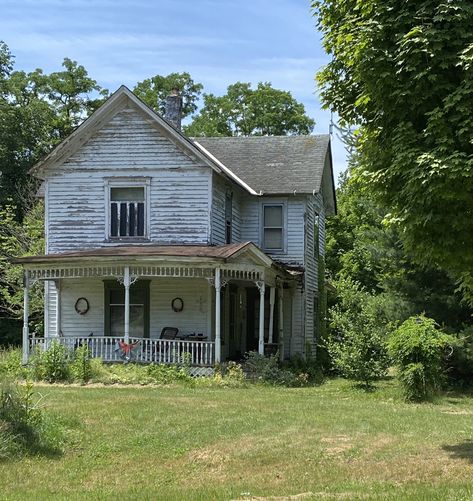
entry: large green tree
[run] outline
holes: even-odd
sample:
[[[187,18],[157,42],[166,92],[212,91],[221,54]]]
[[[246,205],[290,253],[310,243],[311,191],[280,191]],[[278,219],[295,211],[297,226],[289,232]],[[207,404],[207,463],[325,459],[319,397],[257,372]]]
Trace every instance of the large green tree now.
[[[203,88],[202,84],[194,82],[189,73],[184,72],[182,73],[171,73],[165,76],[161,75],[156,75],[140,82],[134,87],[133,92],[149,106],[163,115],[165,115],[165,100],[173,88],[178,88],[183,99],[182,116],[184,118],[196,112],[198,100]]]
[[[472,321],[472,310],[462,300],[453,278],[443,270],[433,266],[418,264],[410,255],[404,245],[398,228],[384,223],[387,210],[374,201],[360,186],[360,178],[350,175],[356,167],[356,155],[349,169],[342,178],[337,193],[338,214],[327,220],[326,259],[328,269],[332,277],[338,281],[348,280],[357,283],[377,298],[379,307],[382,312],[378,317],[384,321],[398,323],[403,321],[410,316],[424,312],[442,325],[451,330],[458,330]]]
[[[470,117],[473,104],[473,4],[470,0],[445,1],[429,0],[316,0],[313,4],[326,49],[332,59],[318,75],[322,98],[327,107],[337,112],[343,124],[355,124],[359,127],[358,146],[360,161],[354,175],[359,177],[368,191],[377,196],[383,206],[389,208],[385,220],[398,226],[405,247],[417,260],[452,272],[461,279],[466,293],[473,291],[473,122]]]
[[[62,71],[45,74],[39,69],[29,73],[14,70],[14,58],[5,43],[0,42],[0,206],[13,199],[20,219],[23,211],[24,186],[30,187],[28,171],[42,156],[63,139],[91,113],[100,104],[107,93],[94,80],[89,77],[84,67],[69,59],[64,59]]]
[[[204,94],[204,105],[191,124],[184,129],[188,136],[231,136],[308,134],[313,130],[315,121],[306,115],[304,105],[296,101],[289,92],[273,88],[269,82],[260,82],[254,90],[249,83],[238,82],[227,87],[227,93],[221,97],[213,94]]]

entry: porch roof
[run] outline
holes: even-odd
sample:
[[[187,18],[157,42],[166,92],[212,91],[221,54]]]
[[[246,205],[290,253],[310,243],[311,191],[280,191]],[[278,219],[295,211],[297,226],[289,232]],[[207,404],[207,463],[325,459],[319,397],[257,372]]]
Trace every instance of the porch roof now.
[[[224,260],[235,257],[245,250],[252,250],[257,252],[267,258],[268,262],[265,264],[271,264],[272,259],[251,242],[237,243],[217,246],[201,245],[158,245],[148,244],[136,245],[114,246],[76,251],[33,256],[27,256],[13,259],[12,262],[20,264],[48,264],[52,262],[59,262],[75,261],[86,258],[112,258],[116,260],[145,257],[150,258],[158,257],[183,258],[208,258],[220,260]]]

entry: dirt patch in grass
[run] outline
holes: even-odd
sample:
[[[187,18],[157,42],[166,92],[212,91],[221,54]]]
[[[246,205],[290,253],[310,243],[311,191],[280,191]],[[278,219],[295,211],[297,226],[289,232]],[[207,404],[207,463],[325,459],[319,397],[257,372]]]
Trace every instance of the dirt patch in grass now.
[[[458,415],[473,415],[473,412],[463,409],[448,409],[444,410],[441,410],[441,412],[445,414]]]
[[[353,447],[352,439],[345,435],[334,435],[336,436],[322,437],[320,441],[324,444],[328,444],[325,447],[325,452],[330,456],[336,456],[345,452],[349,450]]]
[[[339,492],[335,493],[323,492],[304,492],[285,496],[252,497],[247,497],[236,499],[231,500],[234,501],[240,501],[243,499],[246,501],[302,501],[306,500],[329,499],[352,499],[356,497],[356,499],[363,499],[368,497],[358,493],[350,492]]]

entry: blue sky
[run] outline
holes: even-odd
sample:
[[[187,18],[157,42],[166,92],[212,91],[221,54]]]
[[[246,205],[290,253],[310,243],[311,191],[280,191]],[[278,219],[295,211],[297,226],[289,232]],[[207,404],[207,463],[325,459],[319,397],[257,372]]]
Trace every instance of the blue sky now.
[[[16,68],[28,71],[38,67],[48,72],[59,70],[64,56],[77,60],[100,85],[112,91],[124,84],[132,88],[136,82],[157,74],[188,71],[194,80],[202,83],[206,92],[223,93],[228,85],[238,81],[253,82],[270,81],[274,87],[290,91],[296,99],[304,103],[307,113],[316,120],[315,132],[328,133],[330,113],[321,109],[314,80],[315,73],[328,59],[321,46],[321,35],[317,32],[307,0],[137,0],[133,1],[111,0],[2,0],[2,29],[0,35],[16,58]],[[335,137],[333,147],[336,175],[346,167],[345,149]]]

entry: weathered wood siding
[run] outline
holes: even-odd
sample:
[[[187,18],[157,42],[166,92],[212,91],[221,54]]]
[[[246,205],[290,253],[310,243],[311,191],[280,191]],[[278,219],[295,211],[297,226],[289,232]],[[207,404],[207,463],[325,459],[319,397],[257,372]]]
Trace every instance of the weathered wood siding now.
[[[214,172],[213,175],[211,207],[211,240],[212,244],[217,245],[225,244],[225,203],[227,190],[232,193],[232,242],[238,242],[243,241],[241,235],[241,208],[242,190],[233,183],[228,182],[221,176]]]
[[[98,247],[108,245],[105,240],[107,229],[105,202],[105,179],[117,177],[126,178],[139,177],[150,178],[150,241],[157,243],[186,243],[205,244],[209,242],[210,234],[209,216],[210,212],[209,192],[211,187],[211,171],[209,167],[197,164],[178,149],[173,142],[162,135],[140,112],[133,108],[127,108],[117,113],[112,120],[96,133],[83,147],[60,166],[50,171],[47,181],[47,193],[48,249],[50,253]]]
[[[87,336],[93,332],[95,336],[100,336],[104,335],[104,286],[102,280],[89,278],[91,279],[74,279],[61,281],[61,317],[60,324],[61,330],[64,336]],[[84,315],[78,314],[75,309],[75,303],[79,297],[86,297],[89,303],[89,311]]]
[[[150,285],[150,337],[159,338],[162,328],[168,326],[179,328],[181,333],[199,332],[210,336],[207,325],[208,299],[208,284],[205,280],[191,279],[160,279],[152,279]],[[104,335],[104,288],[103,281],[99,279],[73,279],[61,281],[61,329],[64,336],[87,336],[92,332],[96,335]],[[90,308],[86,315],[79,315],[75,310],[75,302],[80,297],[86,297],[89,302]],[[182,312],[173,312],[171,305],[172,300],[176,297],[183,298],[184,308]]]
[[[314,310],[318,293],[318,277],[319,255],[324,256],[325,252],[325,212],[322,194],[318,194],[307,198],[307,209],[305,239],[305,295],[304,299],[305,303],[305,342],[308,343],[313,353],[315,353],[317,341],[316,323],[317,311]],[[318,254],[317,251],[316,238],[318,238]]]
[[[203,333],[208,336],[210,341],[211,333],[208,332],[208,324],[207,320],[208,308],[208,290],[209,286],[207,281],[198,279],[185,279],[181,278],[169,279],[158,279],[151,280],[150,289],[150,337],[159,338],[161,331],[163,327],[177,327],[181,333]],[[182,312],[174,312],[170,304],[175,297],[181,297],[184,303],[184,307]]]
[[[285,252],[279,252],[275,253],[267,252],[273,259],[289,264],[304,265],[304,218],[306,202],[304,197],[300,196],[286,197],[253,197],[249,195],[245,195],[242,200],[241,205],[241,229],[240,233],[242,241],[252,240],[256,245],[262,248],[263,244],[262,239],[262,206],[266,203],[283,203],[285,207]]]
[[[302,354],[305,352],[304,347],[304,321],[305,317],[304,304],[304,291],[301,285],[294,288],[292,296],[291,312],[292,314],[292,325],[290,349],[290,356],[297,354]]]
[[[59,332],[60,327],[58,324],[58,305],[59,295],[54,282],[49,280],[44,282],[44,300],[46,305],[44,315],[44,320],[45,332],[47,336],[56,336]]]
[[[291,347],[293,332],[293,328],[292,321],[293,323],[292,312],[292,289],[285,289],[283,293],[283,318],[284,340],[284,354],[285,358],[290,358],[291,354]]]

